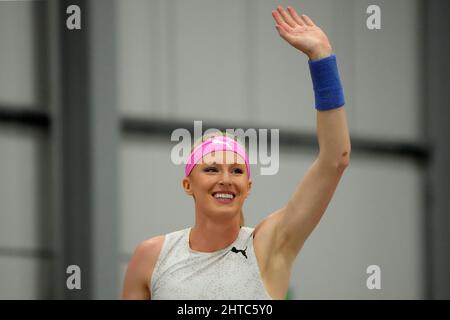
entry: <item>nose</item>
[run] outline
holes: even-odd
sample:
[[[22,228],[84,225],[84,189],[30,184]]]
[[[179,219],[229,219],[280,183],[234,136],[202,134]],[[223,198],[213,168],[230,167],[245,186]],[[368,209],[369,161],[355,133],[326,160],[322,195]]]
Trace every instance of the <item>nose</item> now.
[[[223,185],[228,184],[226,185],[231,185],[231,178],[230,174],[226,169],[221,175],[219,182],[219,185]]]

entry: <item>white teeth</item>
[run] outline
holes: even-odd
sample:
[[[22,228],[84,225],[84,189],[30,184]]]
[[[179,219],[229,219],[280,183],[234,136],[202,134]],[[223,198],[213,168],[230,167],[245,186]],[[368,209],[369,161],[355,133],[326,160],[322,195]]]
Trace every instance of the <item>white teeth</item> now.
[[[216,198],[229,199],[233,199],[233,195],[231,194],[221,193],[217,193],[213,196]]]

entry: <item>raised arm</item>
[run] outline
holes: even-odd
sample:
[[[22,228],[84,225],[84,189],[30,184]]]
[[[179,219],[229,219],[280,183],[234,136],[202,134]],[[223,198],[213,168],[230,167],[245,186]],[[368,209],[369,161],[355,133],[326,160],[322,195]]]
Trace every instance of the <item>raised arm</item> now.
[[[287,262],[292,262],[297,255],[306,240],[320,220],[329,204],[344,171],[349,164],[350,154],[350,139],[347,124],[345,109],[338,103],[328,110],[317,108],[317,96],[316,98],[317,118],[317,133],[320,151],[318,156],[299,183],[286,206],[270,216],[261,225],[262,233],[267,232],[262,238],[271,239],[265,243],[271,243],[272,249],[268,258],[276,260],[273,255],[280,255],[284,258],[288,258]],[[311,62],[324,59],[330,60],[332,53],[332,47],[325,33],[306,15],[299,16],[295,10],[289,6],[286,12],[281,6],[276,11],[272,12],[279,35],[291,45],[308,56]],[[333,101],[343,101],[342,95],[341,100],[336,99]]]

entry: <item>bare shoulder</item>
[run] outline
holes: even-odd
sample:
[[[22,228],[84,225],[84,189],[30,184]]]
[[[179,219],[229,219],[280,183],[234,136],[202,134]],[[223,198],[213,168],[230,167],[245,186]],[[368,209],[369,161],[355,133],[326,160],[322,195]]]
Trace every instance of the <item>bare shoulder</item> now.
[[[165,237],[164,235],[160,235],[145,240],[140,243],[136,248],[135,253],[138,257],[143,256],[146,258],[156,258],[158,257],[164,241]]]
[[[155,265],[161,251],[165,237],[163,234],[155,237],[142,241],[136,248],[129,262],[124,281],[122,297],[125,299],[151,299],[151,294],[149,286]]]

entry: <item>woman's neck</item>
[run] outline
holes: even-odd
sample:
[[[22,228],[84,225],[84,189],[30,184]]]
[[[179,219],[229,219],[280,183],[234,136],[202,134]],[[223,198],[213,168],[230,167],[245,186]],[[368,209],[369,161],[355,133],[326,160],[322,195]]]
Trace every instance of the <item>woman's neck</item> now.
[[[238,237],[240,229],[239,221],[234,219],[227,224],[208,221],[204,221],[202,222],[196,221],[195,225],[191,229],[189,240],[190,249],[201,252],[214,252],[225,248],[233,243]]]

